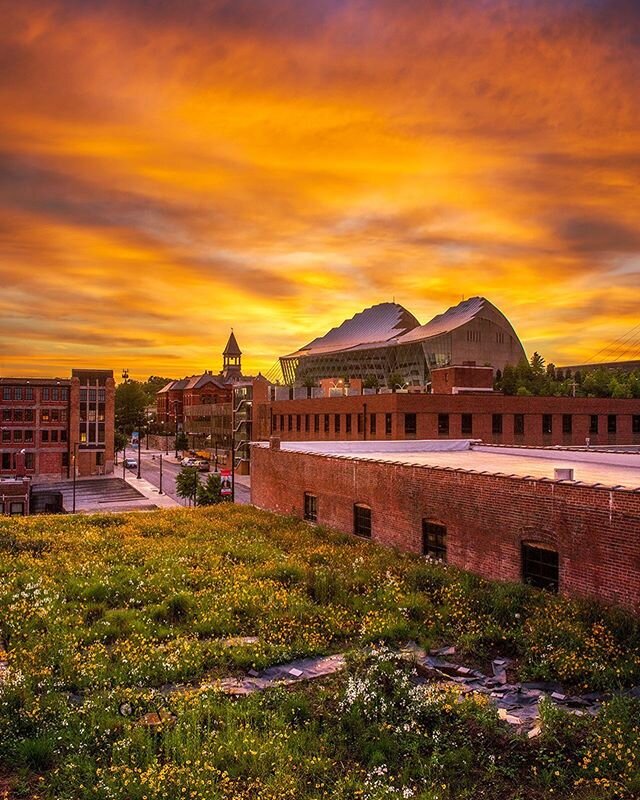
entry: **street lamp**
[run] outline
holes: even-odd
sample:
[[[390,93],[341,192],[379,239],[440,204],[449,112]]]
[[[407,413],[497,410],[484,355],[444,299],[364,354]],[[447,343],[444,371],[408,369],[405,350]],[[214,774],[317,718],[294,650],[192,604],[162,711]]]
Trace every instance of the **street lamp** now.
[[[72,513],[76,513],[76,488],[77,468],[77,464],[78,442],[74,442],[73,467],[73,483],[72,506]]]

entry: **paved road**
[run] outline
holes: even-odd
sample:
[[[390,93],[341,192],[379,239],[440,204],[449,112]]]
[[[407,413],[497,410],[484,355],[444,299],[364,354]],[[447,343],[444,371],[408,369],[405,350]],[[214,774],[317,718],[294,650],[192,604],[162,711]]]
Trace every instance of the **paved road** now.
[[[176,476],[181,470],[180,461],[176,461],[174,454],[170,452],[168,457],[162,451],[142,450],[141,452],[141,475],[154,486],[159,487],[160,479],[160,455],[162,455],[163,481],[163,491],[170,497],[182,504],[187,505],[189,504],[177,496],[175,489]],[[235,499],[237,503],[246,504],[250,502],[250,489],[236,481],[235,486]],[[138,455],[137,448],[127,447],[127,457],[137,459]],[[119,453],[119,466],[114,468],[114,475],[122,475],[121,453]],[[207,473],[201,473],[202,480],[206,479]],[[135,470],[128,472],[136,474]]]

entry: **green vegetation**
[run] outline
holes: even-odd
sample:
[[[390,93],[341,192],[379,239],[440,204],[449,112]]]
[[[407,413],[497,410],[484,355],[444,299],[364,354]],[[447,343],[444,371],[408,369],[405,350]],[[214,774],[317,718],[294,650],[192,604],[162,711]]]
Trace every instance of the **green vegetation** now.
[[[14,797],[80,800],[337,798],[343,800],[413,797],[422,800],[541,800],[546,797],[630,800],[640,792],[640,702],[616,693],[597,718],[570,716],[550,704],[544,705],[542,735],[532,740],[513,734],[481,696],[460,701],[450,688],[414,685],[410,667],[392,649],[411,638],[425,647],[455,643],[468,662],[483,665],[497,653],[514,657],[520,678],[555,679],[577,688],[618,690],[640,681],[640,625],[629,615],[563,599],[519,585],[491,583],[459,571],[294,520],[224,503],[209,508],[151,513],[0,520],[0,797],[6,775]],[[233,699],[216,690],[213,679],[309,655],[348,652],[348,671],[320,682]],[[228,637],[256,637],[229,646]]]
[[[628,371],[600,368],[588,370],[583,373],[578,371],[573,375],[561,373],[552,363],[545,366],[545,359],[536,351],[528,363],[525,359],[515,367],[508,365],[496,379],[496,389],[502,391],[507,395],[531,396],[566,396],[628,398],[640,398],[640,371]]]

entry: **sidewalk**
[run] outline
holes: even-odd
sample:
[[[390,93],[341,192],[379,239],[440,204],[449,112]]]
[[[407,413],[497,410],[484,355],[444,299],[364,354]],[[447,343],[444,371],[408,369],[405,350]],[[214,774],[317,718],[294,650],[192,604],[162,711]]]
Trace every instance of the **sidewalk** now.
[[[127,473],[125,477],[126,482],[138,492],[146,499],[151,502],[159,508],[169,508],[182,507],[182,505],[164,493],[161,495],[156,487],[144,478],[137,479],[133,474]],[[135,510],[133,504],[131,510]]]

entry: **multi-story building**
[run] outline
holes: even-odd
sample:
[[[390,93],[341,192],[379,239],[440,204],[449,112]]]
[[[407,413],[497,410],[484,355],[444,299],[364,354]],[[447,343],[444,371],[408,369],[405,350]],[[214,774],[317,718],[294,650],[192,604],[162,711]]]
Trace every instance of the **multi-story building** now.
[[[74,463],[79,477],[113,472],[115,387],[112,370],[81,370],[73,369],[71,378],[0,378],[0,477],[15,475],[58,479],[72,477]]]

